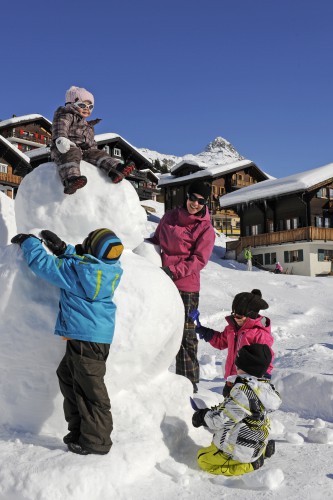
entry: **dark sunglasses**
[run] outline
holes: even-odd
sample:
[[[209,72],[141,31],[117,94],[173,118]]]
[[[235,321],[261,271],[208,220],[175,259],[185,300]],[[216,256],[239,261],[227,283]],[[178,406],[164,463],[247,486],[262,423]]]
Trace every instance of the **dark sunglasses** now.
[[[188,199],[193,202],[198,202],[198,204],[203,206],[208,205],[208,200],[205,199],[201,197],[200,198],[196,196],[196,195],[192,193],[188,193],[187,196]]]
[[[231,315],[237,319],[243,319],[244,317],[244,315],[240,315],[233,312],[230,314],[233,314]]]
[[[93,110],[94,106],[93,104],[87,104],[83,102],[78,102],[74,103],[76,107],[77,107],[81,109],[89,109],[91,111]]]

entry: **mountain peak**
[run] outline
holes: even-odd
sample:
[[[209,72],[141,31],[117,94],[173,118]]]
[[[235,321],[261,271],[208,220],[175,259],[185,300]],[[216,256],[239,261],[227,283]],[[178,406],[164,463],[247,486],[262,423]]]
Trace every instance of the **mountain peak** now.
[[[214,163],[228,163],[244,159],[244,158],[234,147],[231,143],[222,137],[218,136],[206,146],[203,152],[198,154],[197,157],[205,158],[207,162]]]

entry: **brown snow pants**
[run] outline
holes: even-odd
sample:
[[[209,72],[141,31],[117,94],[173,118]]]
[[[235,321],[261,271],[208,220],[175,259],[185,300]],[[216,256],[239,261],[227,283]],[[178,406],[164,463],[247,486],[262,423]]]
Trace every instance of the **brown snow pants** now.
[[[57,374],[61,391],[64,397],[64,410],[65,418],[68,423],[68,429],[79,436],[78,441],[81,446],[92,453],[107,453],[113,444],[110,437],[113,427],[110,401],[104,381],[104,377],[106,370],[106,360],[109,354],[110,344],[106,344],[74,340],[67,340],[66,352],[57,370]]]
[[[67,153],[61,154],[54,146],[51,151],[51,159],[57,164],[58,170],[62,184],[67,179],[74,176],[81,176],[80,165],[80,161],[83,160],[101,169],[108,175],[109,171],[114,172],[120,161],[112,157],[104,151],[102,150],[91,148],[87,150],[83,150],[75,146],[71,146],[69,151]]]

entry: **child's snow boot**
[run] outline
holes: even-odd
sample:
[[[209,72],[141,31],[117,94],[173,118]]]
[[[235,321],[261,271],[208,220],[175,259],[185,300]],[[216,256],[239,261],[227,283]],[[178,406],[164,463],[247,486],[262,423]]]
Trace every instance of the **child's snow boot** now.
[[[77,443],[80,435],[80,433],[79,431],[75,432],[74,431],[70,431],[68,434],[63,437],[63,442],[66,444],[73,443]]]
[[[264,458],[262,454],[257,460],[251,463],[252,466],[254,470],[256,470],[262,467],[264,463]]]
[[[87,178],[84,176],[74,176],[67,179],[65,179],[63,184],[64,186],[64,194],[73,194],[75,193],[77,189],[80,189],[84,187],[87,183]]]
[[[79,443],[69,442],[67,445],[69,451],[70,451],[76,454],[82,455],[86,455],[90,454],[90,452],[83,448]]]
[[[275,441],[273,440],[269,440],[266,447],[264,454],[264,458],[270,458],[275,452]]]
[[[135,165],[133,161],[129,161],[124,164],[120,163],[118,164],[116,168],[111,168],[108,174],[108,175],[111,179],[113,183],[118,183],[122,181],[124,177],[126,177],[130,175],[135,169]]]

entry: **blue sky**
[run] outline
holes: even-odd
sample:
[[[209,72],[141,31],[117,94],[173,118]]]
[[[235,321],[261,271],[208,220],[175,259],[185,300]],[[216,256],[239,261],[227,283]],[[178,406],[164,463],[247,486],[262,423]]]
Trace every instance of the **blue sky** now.
[[[104,119],[96,128],[96,133],[117,132],[134,145],[170,154],[181,155],[199,152],[218,135],[230,141],[241,154],[272,175],[280,177],[333,162],[333,29],[333,2],[329,0],[186,0],[56,1],[52,3],[18,2],[5,2],[1,9],[2,47],[1,51],[0,118],[5,120],[13,115],[39,113],[52,120],[54,109],[63,103],[66,89],[73,85],[83,86],[95,95],[95,109],[92,116]]]

